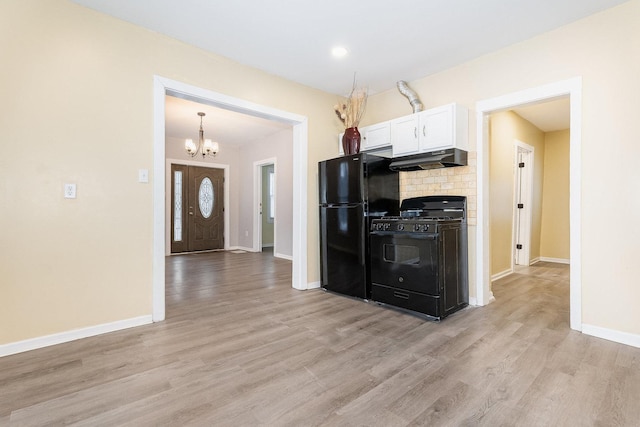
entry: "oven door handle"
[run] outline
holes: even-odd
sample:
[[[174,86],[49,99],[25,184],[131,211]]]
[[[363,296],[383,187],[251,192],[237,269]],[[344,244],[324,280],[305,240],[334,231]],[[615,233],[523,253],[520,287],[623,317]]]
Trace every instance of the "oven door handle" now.
[[[435,240],[437,237],[437,233],[418,233],[406,232],[384,231],[375,231],[370,233],[371,236],[393,236],[395,237],[399,236],[404,237],[415,239],[430,240]]]

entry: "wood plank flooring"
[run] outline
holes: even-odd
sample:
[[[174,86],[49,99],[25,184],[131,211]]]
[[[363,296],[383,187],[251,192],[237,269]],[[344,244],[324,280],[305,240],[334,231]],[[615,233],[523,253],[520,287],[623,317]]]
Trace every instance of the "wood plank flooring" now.
[[[638,426],[640,419],[640,349],[587,336],[569,329],[568,266],[539,262],[497,282],[493,288],[497,301],[486,307],[464,309],[438,324],[380,306],[316,290],[298,292],[290,287],[291,263],[266,254],[220,252],[167,258],[167,321],[72,342],[0,359],[0,425],[33,426],[67,425],[88,426],[467,426]]]

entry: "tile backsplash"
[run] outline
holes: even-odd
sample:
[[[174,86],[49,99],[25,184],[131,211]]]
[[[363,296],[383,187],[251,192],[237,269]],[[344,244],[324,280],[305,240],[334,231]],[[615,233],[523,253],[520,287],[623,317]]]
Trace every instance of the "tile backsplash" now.
[[[476,165],[477,157],[475,152],[468,152],[467,166],[464,166],[407,172],[400,172],[400,194],[401,200],[406,198],[430,195],[459,195],[467,197],[467,217],[469,225],[476,225],[477,221],[477,198]]]

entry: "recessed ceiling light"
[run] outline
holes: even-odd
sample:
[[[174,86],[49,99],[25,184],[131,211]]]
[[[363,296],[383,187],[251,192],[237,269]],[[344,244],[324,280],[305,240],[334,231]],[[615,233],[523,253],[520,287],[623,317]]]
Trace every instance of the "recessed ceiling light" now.
[[[344,47],[340,46],[335,46],[331,51],[332,55],[336,58],[340,58],[344,57],[348,54],[348,50]]]

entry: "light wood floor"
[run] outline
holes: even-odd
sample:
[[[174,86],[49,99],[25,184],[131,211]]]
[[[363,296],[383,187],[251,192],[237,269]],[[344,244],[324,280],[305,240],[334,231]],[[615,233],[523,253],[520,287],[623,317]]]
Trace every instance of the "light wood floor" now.
[[[436,426],[441,425],[530,426],[638,426],[640,422],[640,350],[573,332],[568,327],[568,267],[543,262],[494,283],[496,302],[484,308],[468,308],[439,323],[429,322],[410,315],[317,290],[301,292],[290,288],[290,263],[264,254],[211,253],[167,258],[167,321],[11,356],[0,359],[0,425],[169,426],[195,425],[214,426]]]

